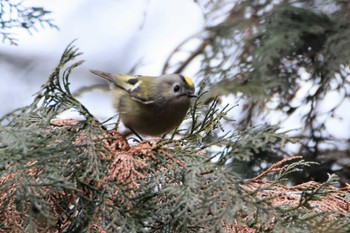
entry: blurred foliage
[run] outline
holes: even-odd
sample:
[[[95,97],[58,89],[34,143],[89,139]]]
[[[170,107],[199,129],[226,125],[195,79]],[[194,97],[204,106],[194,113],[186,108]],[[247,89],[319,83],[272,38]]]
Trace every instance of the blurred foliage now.
[[[346,110],[349,104],[350,88],[349,82],[350,34],[350,7],[348,1],[332,0],[323,1],[315,0],[282,0],[278,1],[242,0],[238,1],[234,0],[208,1],[196,1],[202,9],[206,24],[205,29],[179,45],[169,57],[164,67],[163,73],[182,72],[193,64],[200,63],[201,69],[196,77],[209,85],[207,97],[208,102],[218,96],[232,94],[236,97],[232,104],[240,103],[240,107],[234,110],[242,112],[239,120],[230,126],[239,129],[269,121],[270,117],[279,116],[279,124],[286,126],[291,125],[297,129],[289,134],[299,139],[299,153],[306,158],[320,163],[319,167],[305,172],[303,176],[296,177],[296,183],[311,179],[325,181],[328,172],[337,172],[345,183],[350,181],[349,135],[346,127],[339,129],[337,134],[332,124],[348,124]],[[337,135],[347,135],[342,137]]]
[[[0,34],[2,37],[2,42],[8,42],[12,45],[17,45],[17,39],[13,30],[17,28],[23,29],[31,33],[38,30],[38,24],[42,27],[46,25],[52,28],[58,29],[58,27],[54,24],[52,19],[47,17],[52,13],[42,7],[29,6],[25,3],[30,1],[5,0],[0,0]]]
[[[83,62],[74,60],[81,54],[71,43],[64,52],[57,66],[39,92],[31,105],[8,114],[0,119],[0,232],[190,232],[234,232],[239,229],[251,232],[261,231],[298,232],[302,229],[315,229],[340,232],[349,232],[349,217],[344,210],[336,205],[327,205],[328,209],[317,209],[309,208],[317,201],[346,199],[344,192],[333,187],[339,180],[333,175],[323,184],[307,184],[294,190],[284,186],[289,175],[297,173],[313,164],[296,157],[286,159],[275,164],[269,169],[257,177],[250,179],[244,179],[232,169],[233,160],[247,160],[252,161],[260,154],[273,154],[277,159],[283,155],[281,150],[289,139],[283,134],[277,133],[278,127],[266,125],[248,128],[242,131],[221,134],[229,108],[220,108],[216,99],[209,105],[204,104],[199,97],[189,115],[191,122],[188,131],[179,129],[175,136],[171,139],[143,141],[131,147],[125,139],[114,130],[107,131],[101,123],[97,122],[87,109],[72,96],[69,87],[69,78],[75,68]],[[86,120],[61,120],[56,116],[67,110],[75,110],[83,116]],[[204,97],[204,85],[199,94]],[[283,197],[288,191],[289,199]],[[271,181],[261,179],[268,176]]]

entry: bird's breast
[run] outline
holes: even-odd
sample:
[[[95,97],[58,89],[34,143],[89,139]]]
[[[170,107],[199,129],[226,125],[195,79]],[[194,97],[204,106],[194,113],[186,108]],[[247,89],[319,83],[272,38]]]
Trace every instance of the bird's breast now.
[[[186,114],[189,107],[190,103],[186,104],[183,103],[179,104],[169,104],[164,106],[160,106],[156,104],[146,105],[135,103],[139,106],[134,106],[130,111],[124,110],[120,111],[120,115],[121,119],[125,125],[140,134],[154,136],[158,136],[169,132],[179,126],[183,120]]]

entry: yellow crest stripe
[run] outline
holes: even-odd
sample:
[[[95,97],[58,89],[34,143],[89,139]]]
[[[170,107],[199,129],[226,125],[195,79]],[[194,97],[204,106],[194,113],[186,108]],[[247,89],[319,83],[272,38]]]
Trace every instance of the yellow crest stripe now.
[[[182,75],[185,81],[189,86],[193,87],[194,85],[192,81],[188,76]]]

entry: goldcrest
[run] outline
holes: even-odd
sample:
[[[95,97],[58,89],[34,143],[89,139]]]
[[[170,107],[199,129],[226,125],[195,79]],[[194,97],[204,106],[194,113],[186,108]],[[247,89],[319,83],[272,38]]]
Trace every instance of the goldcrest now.
[[[174,74],[162,75],[158,77],[148,76],[135,76],[120,74],[115,74],[107,73],[95,70],[91,70],[92,73],[109,81],[112,90],[113,104],[119,114],[120,118],[124,125],[136,134],[152,136],[157,136],[168,133],[178,127],[184,119],[187,112],[191,104],[191,98],[196,97],[194,84],[189,77],[178,74]]]

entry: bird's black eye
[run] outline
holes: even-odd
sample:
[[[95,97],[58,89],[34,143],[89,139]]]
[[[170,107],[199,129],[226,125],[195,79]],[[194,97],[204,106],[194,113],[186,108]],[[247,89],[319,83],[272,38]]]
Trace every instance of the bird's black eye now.
[[[180,85],[176,84],[173,89],[175,91],[173,92],[178,92],[180,89]]]

